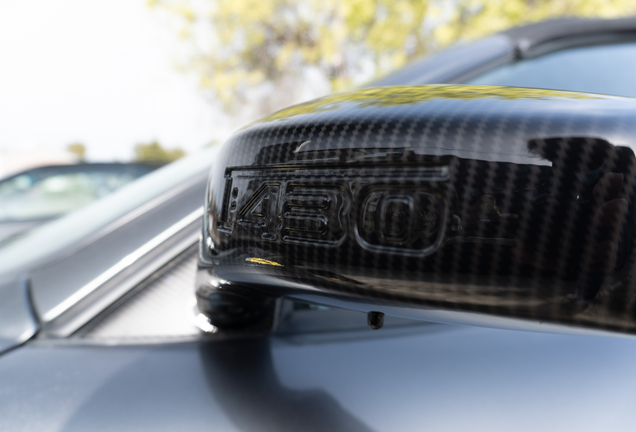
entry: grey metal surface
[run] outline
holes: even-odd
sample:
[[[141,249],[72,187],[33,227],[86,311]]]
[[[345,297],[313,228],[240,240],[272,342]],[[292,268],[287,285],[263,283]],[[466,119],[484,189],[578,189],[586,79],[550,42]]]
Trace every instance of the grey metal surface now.
[[[27,233],[0,246],[0,351],[19,345],[38,332],[39,336],[67,336],[159,267],[169,261],[195,242],[198,237],[202,204],[210,165],[217,149],[211,148],[158,170],[102,199],[66,216],[31,230]],[[87,299],[80,294],[93,284],[97,295]],[[117,272],[107,273],[115,268]]]
[[[201,224],[202,208],[199,207],[150,239],[98,275],[76,291],[49,312],[50,317],[44,316],[45,323],[41,336],[58,337],[66,337],[72,334],[128,292],[141,284],[177,256],[197,242],[199,235],[199,228]]]
[[[202,204],[210,164],[216,150],[212,148],[158,170],[105,198],[62,218],[37,228],[0,248],[0,278],[8,283],[0,294],[4,300],[1,306],[0,323],[4,347],[16,346],[36,333],[35,318],[26,319],[32,313],[45,324],[39,329],[39,336],[66,337],[157,269],[192,245],[198,237]],[[30,280],[30,298],[26,296],[27,291],[12,282],[18,280]]]
[[[506,36],[496,35],[472,43],[455,46],[415,62],[394,73],[373,82],[366,86],[367,88],[383,86],[402,85],[415,85],[453,82],[459,77],[469,72],[476,73],[481,70],[485,70],[504,63],[514,58],[514,46]]]
[[[636,34],[636,17],[627,17],[629,18],[609,19],[594,18],[590,19],[578,18],[564,18],[549,20],[510,29],[500,33],[510,38],[512,43],[517,46],[521,45],[526,48],[551,41],[568,38],[584,37],[601,34]]]
[[[0,284],[0,354],[24,342],[33,336],[38,331],[38,323],[32,311],[29,296],[29,291],[28,281],[24,278],[17,278]]]
[[[114,301],[113,295],[120,296],[123,292],[115,293],[114,288],[131,289],[152,272],[196,241],[209,167],[216,149],[211,149],[157,171],[95,203],[44,226],[33,230],[24,237],[0,249],[0,273],[5,279],[23,275],[30,279],[32,296],[35,309],[44,324],[41,335],[65,336],[83,322],[74,323],[69,327],[68,315],[89,312],[85,300],[94,305],[99,300],[107,299],[100,305],[102,309]],[[91,311],[95,315],[99,310]]]
[[[551,20],[514,28],[472,43],[456,45],[414,62],[394,73],[373,82],[364,87],[396,85],[412,85],[462,82],[503,64],[512,62],[520,58],[539,55],[547,50],[563,48],[579,44],[590,44],[636,36],[636,17],[616,19],[593,19],[567,18]]]
[[[58,346],[31,344],[0,357],[0,430],[75,431],[144,430],[235,431],[466,431],[632,431],[635,419],[636,341],[629,339],[567,336],[427,324],[416,329],[307,333],[280,337],[132,347]]]
[[[197,258],[196,251],[192,251],[172,267],[140,291],[82,335],[85,339],[100,340],[116,340],[129,342],[133,340],[145,340],[157,338],[173,338],[195,336],[201,333],[193,323],[193,317],[194,295],[193,290]]]
[[[0,222],[0,248],[3,242],[7,241],[11,238],[38,225],[42,223],[42,221],[22,221],[18,222]]]
[[[58,261],[34,271],[31,278],[32,282],[33,297],[36,309],[45,322],[55,319],[61,313],[55,309],[72,295],[109,269],[116,265],[123,259],[190,214],[201,206],[201,198],[205,193],[207,169],[201,175],[185,183],[169,198],[156,203],[149,209],[126,223],[116,227],[106,235],[79,248]]]
[[[594,44],[563,48],[546,54],[497,67],[464,83],[472,85],[491,85],[513,87],[549,88],[562,90],[632,97],[636,97],[636,84],[632,71],[636,69],[636,37],[610,42],[602,45]],[[599,76],[611,76],[611,79],[599,80]]]

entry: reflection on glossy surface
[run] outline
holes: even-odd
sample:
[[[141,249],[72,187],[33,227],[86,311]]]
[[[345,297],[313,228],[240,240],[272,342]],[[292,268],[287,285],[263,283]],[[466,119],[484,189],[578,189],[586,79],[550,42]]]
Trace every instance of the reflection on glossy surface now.
[[[633,150],[636,139],[636,101],[623,98],[528,89],[443,86],[372,89],[328,98],[286,110],[240,132],[223,147],[212,173],[206,222],[198,282],[199,307],[213,319],[220,304],[226,318],[236,311],[234,325],[240,325],[241,316],[255,316],[259,295],[307,297],[325,304],[357,303],[358,310],[385,312],[399,305],[457,312],[459,322],[461,313],[484,314],[636,333],[636,281],[632,276],[636,161]]]
[[[2,388],[0,395],[0,425],[2,430],[55,431],[182,431],[187,424],[187,431],[247,431],[259,418],[265,430],[267,418],[284,430],[293,425],[294,412],[273,411],[271,417],[261,411],[275,401],[258,389],[274,389],[273,395],[304,404],[309,411],[311,402],[328,401],[338,419],[354,418],[376,431],[441,431],[534,432],[538,430],[572,431],[633,431],[636,345],[632,339],[612,337],[570,336],[428,324],[409,327],[409,331],[392,331],[389,321],[381,331],[368,330],[362,314],[360,331],[312,333],[304,330],[293,336],[270,338],[268,354],[240,342],[228,358],[244,364],[235,368],[237,372],[250,362],[236,354],[241,344],[246,354],[257,352],[261,357],[268,356],[274,369],[260,366],[263,378],[245,371],[255,386],[233,374],[241,389],[234,392],[225,386],[233,383],[211,371],[216,341],[120,347],[70,346],[41,346],[31,343],[0,357]],[[235,416],[251,417],[241,423]],[[233,349],[228,342],[218,349]],[[243,404],[238,400],[229,397],[245,397]],[[249,391],[263,399],[251,398]],[[324,316],[315,319],[324,324]]]
[[[342,104],[358,103],[361,108],[368,107],[387,107],[418,104],[424,101],[440,99],[469,100],[488,98],[513,100],[526,99],[547,100],[553,98],[584,99],[593,99],[598,97],[591,94],[566,92],[558,90],[536,89],[512,87],[471,86],[459,85],[430,85],[428,86],[397,86],[367,89],[345,94],[337,94],[294,106],[277,112],[261,121],[266,122],[284,119],[299,115],[323,112],[340,108]]]
[[[573,91],[578,91],[636,97],[636,85],[631,72],[636,66],[636,42],[628,42],[577,47],[552,52],[542,56],[523,59],[491,70],[476,78],[471,79],[468,83],[483,85],[497,85],[548,88],[555,88]]]
[[[237,341],[230,341],[201,345],[200,350],[202,362],[210,389],[214,392],[220,406],[239,429],[245,432],[254,431],[343,431],[360,432],[372,430],[341,407],[336,400],[327,393],[319,390],[296,390],[283,386],[277,376],[273,363],[269,338],[254,338]]]

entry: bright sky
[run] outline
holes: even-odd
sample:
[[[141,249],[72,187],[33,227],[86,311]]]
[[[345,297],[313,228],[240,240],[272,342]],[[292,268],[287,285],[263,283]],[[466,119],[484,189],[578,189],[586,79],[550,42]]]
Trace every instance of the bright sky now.
[[[180,146],[189,151],[202,147],[212,139],[227,136],[228,132],[215,128],[215,112],[201,96],[192,80],[175,69],[178,46],[175,33],[152,11],[146,8],[144,0],[0,0],[0,151],[38,150],[63,150],[70,142],[83,142],[87,147],[89,161],[130,160],[134,144],[156,140],[166,147]]]

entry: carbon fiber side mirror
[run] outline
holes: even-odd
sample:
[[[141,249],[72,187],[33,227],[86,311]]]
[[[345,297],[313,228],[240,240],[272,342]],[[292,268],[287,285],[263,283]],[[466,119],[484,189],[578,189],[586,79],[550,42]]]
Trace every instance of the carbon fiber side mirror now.
[[[456,86],[382,87],[329,97],[283,110],[240,131],[220,150],[211,175],[197,281],[198,308],[219,328],[242,328],[270,323],[275,298],[282,296],[315,303],[433,321],[501,327],[564,331],[575,327],[636,333],[636,287],[633,275],[635,180],[636,100],[556,91],[509,88]]]

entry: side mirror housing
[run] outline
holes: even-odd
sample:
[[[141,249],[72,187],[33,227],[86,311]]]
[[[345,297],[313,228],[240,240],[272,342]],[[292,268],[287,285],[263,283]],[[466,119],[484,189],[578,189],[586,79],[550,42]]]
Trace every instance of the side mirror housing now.
[[[433,321],[510,328],[568,331],[574,329],[636,333],[636,286],[634,278],[635,172],[636,100],[568,92],[514,88],[458,86],[417,86],[376,88],[327,97],[283,110],[238,132],[217,154],[210,180],[197,277],[197,307],[215,326],[228,329],[270,325],[275,298],[284,297],[326,305]]]

